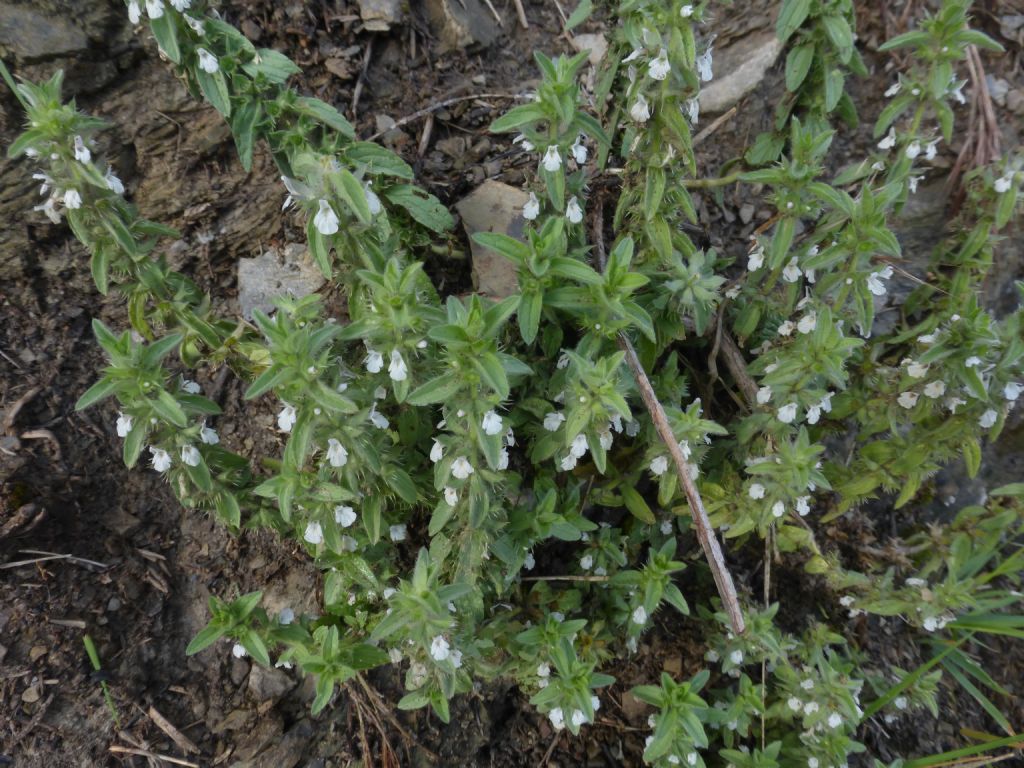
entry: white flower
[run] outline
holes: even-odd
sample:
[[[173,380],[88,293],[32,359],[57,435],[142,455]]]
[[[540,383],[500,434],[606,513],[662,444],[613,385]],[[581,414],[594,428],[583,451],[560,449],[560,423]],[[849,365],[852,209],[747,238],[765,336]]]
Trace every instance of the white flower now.
[[[82,202],[82,198],[79,192],[74,189],[69,189],[64,192],[63,199],[64,205],[69,209],[73,210],[81,208]]]
[[[497,470],[502,471],[506,470],[508,468],[510,457],[508,450],[506,448],[502,448],[499,454],[499,457],[497,465]]]
[[[581,166],[586,163],[588,155],[588,151],[586,147],[582,142],[584,137],[580,134],[571,147],[570,150],[576,163]]]
[[[436,463],[443,458],[443,445],[435,439],[429,455],[431,462]]]
[[[200,68],[204,71],[210,74],[216,73],[219,69],[219,65],[217,57],[204,48],[200,47],[196,50],[199,61]],[[331,234],[327,232],[322,232],[325,234]]]
[[[74,153],[76,160],[82,163],[89,163],[91,160],[91,153],[80,135],[76,135],[74,138]]]
[[[647,613],[644,606],[640,605],[632,612],[632,620],[634,624],[643,625],[647,620]]]
[[[357,519],[357,515],[352,506],[340,505],[334,508],[334,516],[335,522],[345,528],[349,527],[355,523]]]
[[[785,504],[781,501],[776,501],[773,505],[771,509],[772,515],[777,518],[781,518],[785,512]]]
[[[666,520],[661,523],[660,528],[661,533],[665,535],[671,535],[673,531],[673,522],[670,520]]]
[[[979,425],[983,428],[991,428],[996,422],[998,414],[995,410],[991,409],[985,411],[979,419]]]
[[[651,114],[648,102],[643,94],[638,94],[636,99],[630,108],[629,112],[632,119],[639,123],[644,123],[649,119]]]
[[[761,405],[767,404],[771,400],[772,394],[772,389],[770,385],[761,386],[757,391],[756,398],[757,403]]]
[[[113,173],[112,169],[108,167],[104,179],[107,187],[117,195],[123,195],[125,190],[124,186],[120,179]]]
[[[895,146],[896,140],[896,135],[894,127],[890,127],[889,131],[886,137],[879,141],[877,145],[879,149],[888,150]]]
[[[579,563],[582,570],[589,570],[593,565],[593,559],[592,555],[588,554],[581,558]]]
[[[348,453],[344,446],[335,438],[329,438],[326,456],[331,466],[336,468],[344,466],[347,462],[348,458]]]
[[[332,235],[339,231],[339,219],[326,199],[320,199],[318,202],[319,210],[314,219],[314,224],[317,230],[323,235]]]
[[[576,467],[578,460],[576,456],[569,452],[560,462],[560,468],[564,471],[570,471]]]
[[[546,678],[550,676],[550,666],[546,663],[541,663],[537,668],[536,674],[541,678]]]
[[[132,429],[133,423],[133,418],[129,415],[127,416],[122,413],[119,413],[116,425],[116,430],[118,437],[125,438]]]
[[[905,586],[914,587],[923,587],[927,585],[927,581],[923,579],[916,577],[910,577],[904,581]]]
[[[980,358],[976,356],[970,356],[965,360],[964,365],[970,368],[979,366],[982,362]]]
[[[193,445],[184,445],[181,450],[181,458],[184,464],[194,467],[198,466],[201,460],[200,452]]]
[[[367,348],[367,357],[363,360],[367,371],[371,373],[379,373],[383,367],[383,356],[379,351],[369,348]]]
[[[534,192],[530,192],[529,199],[523,207],[522,212],[523,217],[528,220],[532,220],[536,219],[540,211],[540,206],[538,198]]]
[[[468,478],[475,470],[465,456],[458,456],[452,464],[451,471],[452,475],[457,479],[464,480]]]
[[[747,267],[748,271],[755,271],[759,269],[763,266],[765,254],[763,245],[759,243],[755,249],[748,254],[748,260]]]
[[[663,47],[657,57],[650,61],[648,72],[652,79],[660,81],[664,80],[667,76],[671,68],[670,64],[667,58],[667,52]]]
[[[928,398],[936,399],[942,396],[946,390],[946,386],[944,382],[940,380],[936,380],[928,383],[924,388],[923,392]]]
[[[898,80],[883,93],[887,98],[891,98],[898,94],[901,89],[901,84]]]
[[[993,184],[994,191],[1000,194],[1007,192],[1012,187],[1013,175],[1010,173],[1007,174],[999,178]]]
[[[906,409],[912,409],[916,404],[919,397],[918,393],[910,391],[901,393],[901,394],[898,398],[899,405]]]
[[[753,483],[748,490],[748,494],[751,499],[758,500],[764,498],[766,491],[765,487],[759,483]]]
[[[830,727],[834,729],[839,728],[842,723],[842,717],[837,713],[833,712],[833,713],[829,715],[827,722]]]
[[[191,0],[170,0],[172,6],[180,13],[184,12],[184,11],[189,9],[191,5]]]
[[[801,318],[797,325],[798,331],[803,334],[808,334],[816,329],[817,323],[816,313],[812,311]]]
[[[375,216],[382,212],[383,208],[380,198],[371,188],[371,182],[368,181],[363,184],[364,193],[371,216]]]
[[[788,699],[787,704],[790,709],[795,712],[800,711],[802,707],[802,701],[798,698],[794,696]]]
[[[796,325],[791,320],[786,320],[779,326],[778,331],[778,335],[786,337],[791,336],[796,327]]]
[[[525,135],[520,133],[517,137],[513,139],[513,144],[520,144],[523,150],[527,152],[532,152],[535,148],[532,142],[529,141]]]
[[[394,382],[403,381],[407,378],[408,370],[405,362],[399,350],[393,349],[391,353],[388,371],[390,377]]]
[[[138,24],[141,18],[141,10],[137,0],[130,0],[128,7],[129,20],[132,25]]]
[[[610,450],[613,444],[613,436],[610,427],[607,427],[598,433],[599,443],[602,449],[606,451]]]
[[[928,370],[928,366],[912,360],[908,364],[907,369],[907,373],[910,377],[918,379],[922,378],[927,375]]]
[[[820,708],[817,702],[812,702],[805,703],[804,710],[804,714],[808,716],[817,712]]]
[[[430,650],[431,657],[437,661],[443,661],[448,659],[450,655],[450,645],[446,639],[441,635],[437,635],[432,639]]]
[[[931,161],[936,157],[937,153],[937,145],[940,139],[935,139],[927,144],[924,149],[925,159]]]
[[[798,403],[789,403],[777,409],[777,417],[780,422],[788,424],[793,422],[796,417],[798,407]]]
[[[458,501],[458,493],[456,489],[447,485],[444,489],[444,497],[447,504],[454,507]]]
[[[376,403],[374,403],[368,416],[373,426],[379,429],[386,429],[389,427],[390,423],[387,417],[377,411]]]
[[[563,711],[559,706],[551,710],[548,714],[549,719],[556,731],[564,729],[565,725]]]
[[[712,63],[712,48],[710,44],[705,53],[696,59],[695,65],[698,71],[701,80],[705,82],[709,81],[713,78]]]
[[[285,403],[284,406],[277,416],[277,421],[279,429],[284,432],[290,432],[297,419],[297,416],[295,407]]]
[[[698,754],[695,752],[691,752],[687,754],[686,760],[688,765],[692,766],[696,766],[698,759]]]
[[[695,126],[698,122],[700,113],[700,106],[699,99],[695,98],[692,98],[687,100],[684,106],[688,117],[691,123]]]
[[[884,296],[887,291],[886,287],[882,280],[887,280],[892,276],[893,270],[891,266],[887,266],[881,270],[870,273],[866,281],[868,289],[873,295],[880,296]]]
[[[808,768],[819,768],[819,760],[814,757],[809,757],[807,763]]]
[[[247,652],[245,648],[239,643],[234,643],[232,650],[232,655],[236,658],[243,658],[247,656]]]
[[[909,144],[905,150],[905,156],[909,159],[913,160],[921,153],[921,145],[918,140],[914,140]]]
[[[312,521],[308,523],[303,535],[304,540],[309,543],[315,545],[320,545],[323,541],[323,532],[321,524],[318,522]]]
[[[183,16],[186,22],[197,35],[205,35],[204,23],[203,20],[197,19],[185,14]]]
[[[907,181],[908,189],[911,194],[916,194],[919,182],[925,178],[923,175],[921,176],[912,176],[908,177]]]
[[[403,542],[407,537],[407,526],[404,524],[398,524],[394,525],[391,525],[389,529],[389,536],[392,542]]]
[[[638,59],[644,54],[644,48],[635,48],[629,55],[622,59],[622,63],[628,63]]]
[[[658,456],[651,461],[649,467],[650,471],[656,476],[660,476],[666,472],[668,467],[668,459],[664,456]]]
[[[586,716],[581,710],[575,709],[572,714],[571,719],[573,726],[578,727],[586,723]]]
[[[814,688],[814,682],[812,678],[807,678],[801,682],[801,689],[809,691]],[[815,707],[816,712],[817,707]]]
[[[52,223],[57,224],[61,223],[62,219],[60,211],[56,207],[57,200],[53,197],[48,197],[44,203],[33,207],[33,211],[41,211],[49,218]]]
[[[581,222],[583,217],[583,212],[576,196],[572,196],[568,201],[565,214],[570,223],[577,224]]]
[[[561,412],[552,412],[545,415],[543,425],[546,430],[552,432],[557,431],[562,423],[566,421],[566,417]]]
[[[935,631],[938,627],[938,621],[935,617],[931,617],[931,616],[924,619],[923,624],[923,628],[927,631],[931,632]]]
[[[582,434],[578,434],[573,440],[569,448],[570,454],[577,458],[582,458],[586,453],[588,449],[588,444],[586,436]]]
[[[342,551],[347,552],[355,552],[358,548],[358,542],[353,538],[349,536],[342,536],[340,542]]]
[[[1003,389],[1003,396],[1009,401],[1014,403],[1024,389],[1020,383],[1014,382],[1008,382]]]
[[[453,665],[456,669],[461,668],[462,664],[462,659],[463,655],[461,651],[457,649],[452,649],[450,659]]]
[[[898,696],[892,701],[895,707],[900,710],[906,710],[908,707],[908,699],[904,696]]]
[[[552,145],[547,148],[542,161],[544,169],[549,172],[557,172],[561,166],[562,162],[557,145]]]
[[[802,272],[798,265],[798,258],[794,256],[788,263],[782,272],[783,278],[786,282],[795,283],[801,276]]]
[[[532,570],[535,566],[536,562],[534,556],[532,552],[527,552],[527,553],[524,559],[523,568],[526,570]]]
[[[680,12],[680,16],[684,18],[689,18],[693,16],[694,10],[694,6],[691,4],[686,4],[682,6]]]
[[[951,397],[946,399],[945,405],[950,411],[950,413],[955,414],[958,407],[966,404],[966,401],[960,398],[956,397]]]
[[[801,496],[796,499],[796,510],[800,516],[805,516],[810,512],[809,501],[810,496]]]
[[[164,9],[162,0],[146,0],[146,7],[147,13],[151,19],[156,19],[162,17],[164,13]]]

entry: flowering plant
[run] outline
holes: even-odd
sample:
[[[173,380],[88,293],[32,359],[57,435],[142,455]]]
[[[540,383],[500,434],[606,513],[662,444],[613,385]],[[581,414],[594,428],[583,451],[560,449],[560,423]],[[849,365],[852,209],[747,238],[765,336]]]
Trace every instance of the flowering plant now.
[[[875,691],[874,708],[936,707],[933,673],[870,674],[841,635],[819,623],[794,636],[776,624],[777,602],[758,610],[733,585],[714,530],[738,549],[764,539],[766,569],[786,551],[810,573],[825,573],[851,612],[901,616],[928,632],[946,631],[958,642],[1018,619],[1005,615],[1020,557],[1004,555],[1007,530],[1020,525],[1020,504],[990,505],[930,534],[949,548],[898,586],[894,571],[854,573],[819,542],[823,523],[880,494],[897,491],[896,508],[912,501],[938,466],[962,455],[976,474],[984,435],[997,436],[1020,393],[1023,355],[1020,310],[996,320],[974,295],[1022,192],[1021,157],[1009,157],[966,175],[969,206],[936,255],[929,280],[901,300],[892,294],[904,252],[888,224],[917,188],[922,166],[954,130],[952,108],[963,86],[953,71],[968,45],[998,46],[967,25],[966,1],[945,0],[939,13],[887,46],[917,46],[912,70],[901,76],[875,126],[878,153],[828,178],[832,111],[853,122],[841,66],[862,73],[851,2],[785,1],[779,19],[780,38],[792,41],[776,132],[758,139],[743,170],[722,178],[695,179],[699,85],[712,77],[712,42],[700,33],[707,5],[622,0],[611,48],[592,95],[578,84],[587,57],[536,57],[542,77],[534,102],[510,110],[491,126],[537,158],[521,240],[494,233],[475,237],[516,265],[519,293],[499,300],[440,295],[416,258],[418,247],[453,223],[444,206],[413,184],[413,170],[392,152],[362,140],[336,108],[287,87],[296,66],[279,52],[257,48],[198,0],[146,1],[147,26],[183,81],[228,119],[243,166],[249,169],[257,141],[265,142],[282,174],[288,207],[305,220],[310,257],[348,296],[347,318],[327,317],[318,297],[280,297],[271,316],[255,311],[251,322],[218,315],[218,304],[157,254],[172,230],[139,217],[113,171],[100,165],[94,137],[103,124],[60,101],[61,74],[40,85],[7,80],[26,110],[30,127],[8,150],[40,164],[46,216],[67,223],[89,251],[96,287],[125,296],[131,328],[118,334],[96,320],[93,329],[111,364],[78,403],[81,409],[113,396],[126,465],[146,458],[188,507],[213,511],[230,528],[267,527],[300,542],[324,573],[320,616],[271,615],[259,608],[260,592],[211,602],[211,621],[188,648],[194,654],[225,637],[260,664],[294,664],[317,678],[314,713],[329,705],[337,685],[379,664],[407,664],[402,709],[429,706],[447,721],[450,700],[479,678],[512,677],[556,728],[577,732],[597,717],[609,659],[634,652],[660,610],[690,615],[706,629],[708,667],[682,683],[668,676],[633,693],[656,709],[644,758],[654,765],[701,765],[712,749],[734,765],[836,765],[856,751],[866,681]],[[685,225],[697,221],[691,190],[737,183],[761,184],[775,213],[740,260],[694,244]],[[258,463],[225,447],[212,424],[221,412],[182,371],[223,363],[245,381],[251,409],[273,409],[284,450]],[[692,529],[707,555],[719,597],[681,590],[677,574],[696,565],[679,549]],[[620,180],[617,200],[587,194],[602,174]],[[545,554],[573,551],[569,573],[528,574],[555,567]],[[913,591],[945,572],[922,607]],[[131,23],[143,20],[142,6],[128,0]],[[879,324],[883,307],[899,319]]]

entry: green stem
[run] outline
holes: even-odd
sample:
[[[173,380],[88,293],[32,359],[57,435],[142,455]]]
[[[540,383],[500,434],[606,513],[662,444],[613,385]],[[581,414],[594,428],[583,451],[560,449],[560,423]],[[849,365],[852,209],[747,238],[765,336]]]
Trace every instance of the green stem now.
[[[688,189],[709,188],[713,188],[723,186],[727,186],[740,180],[743,172],[737,172],[727,176],[703,179],[683,180],[680,182],[683,187]]]

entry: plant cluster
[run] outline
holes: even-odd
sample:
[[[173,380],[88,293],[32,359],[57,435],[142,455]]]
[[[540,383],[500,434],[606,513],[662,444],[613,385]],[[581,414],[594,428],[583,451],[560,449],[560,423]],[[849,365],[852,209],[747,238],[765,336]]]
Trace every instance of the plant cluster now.
[[[61,102],[61,73],[42,85],[8,82],[25,108],[29,127],[8,150],[38,165],[46,216],[67,223],[89,252],[96,287],[125,298],[131,328],[117,332],[94,320],[95,335],[111,363],[77,406],[115,398],[126,465],[147,461],[187,507],[213,512],[230,529],[265,527],[301,542],[324,575],[319,616],[267,615],[257,593],[211,600],[211,621],[187,649],[196,654],[224,637],[260,664],[295,665],[316,677],[315,713],[328,705],[338,685],[367,669],[394,663],[406,671],[402,709],[429,706],[447,721],[450,700],[480,679],[513,678],[555,727],[577,733],[596,718],[610,660],[635,651],[658,611],[697,615],[707,639],[706,667],[684,682],[668,676],[633,693],[656,709],[644,757],[651,765],[834,766],[860,750],[857,727],[878,710],[936,709],[939,664],[971,692],[999,688],[959,646],[979,631],[1021,636],[1022,621],[1004,610],[1015,602],[1021,553],[1005,553],[1022,513],[1017,502],[964,509],[955,522],[908,539],[909,568],[853,573],[815,540],[820,525],[881,494],[897,492],[896,508],[913,501],[939,466],[963,456],[972,475],[978,471],[983,438],[996,438],[1021,391],[1024,362],[1020,309],[997,320],[977,299],[999,235],[1021,202],[1022,157],[1010,157],[966,175],[968,203],[910,295],[896,297],[891,287],[906,273],[901,246],[889,226],[954,128],[952,103],[963,99],[955,68],[968,46],[999,47],[968,24],[965,0],[944,0],[938,13],[884,47],[913,47],[912,67],[895,81],[875,125],[876,152],[830,176],[831,114],[856,122],[845,73],[863,74],[850,0],[785,0],[777,32],[790,46],[775,132],[759,137],[741,169],[720,178],[698,179],[694,139],[700,86],[713,75],[712,42],[703,31],[708,5],[625,0],[609,10],[619,22],[593,93],[579,86],[586,55],[536,58],[542,77],[533,102],[511,109],[492,125],[536,159],[523,240],[483,233],[476,239],[516,264],[520,292],[501,300],[439,295],[416,255],[452,224],[445,207],[414,184],[412,169],[391,151],[361,140],[340,112],[287,86],[297,67],[280,52],[256,48],[201,0],[128,0],[129,19],[146,25],[182,80],[228,120],[245,169],[262,141],[279,167],[292,214],[304,223],[310,254],[325,276],[346,289],[347,318],[328,317],[318,297],[280,297],[273,314],[233,319],[160,255],[160,242],[175,232],[139,216],[113,170],[99,161],[95,136],[104,124]],[[775,620],[778,604],[744,610],[744,632],[701,587],[702,567],[680,549],[691,529],[687,482],[695,483],[715,527],[734,549],[764,540],[770,561],[787,552],[840,593],[836,614],[898,616],[944,643],[919,670],[874,670],[833,625],[785,633]],[[694,243],[686,226],[697,220],[691,190],[734,183],[760,184],[775,213],[739,261]],[[201,392],[190,371],[222,363],[243,380],[252,409],[273,409],[284,446],[279,457],[242,456],[222,444],[215,427],[221,409]],[[728,379],[703,369],[725,342],[734,346]],[[648,376],[671,435],[670,446],[643,396]],[[569,567],[534,579],[552,551]],[[689,568],[686,596],[677,576]]]

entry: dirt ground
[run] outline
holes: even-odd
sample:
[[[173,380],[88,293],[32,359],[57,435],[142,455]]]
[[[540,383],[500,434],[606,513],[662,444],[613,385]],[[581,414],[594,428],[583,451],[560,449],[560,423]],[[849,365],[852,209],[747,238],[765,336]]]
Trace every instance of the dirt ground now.
[[[315,609],[318,575],[301,550],[261,531],[233,537],[202,514],[182,510],[152,472],[124,469],[111,405],[76,414],[73,405],[103,364],[88,326],[94,316],[117,328],[127,325],[123,305],[96,294],[83,250],[66,230],[30,213],[36,193],[24,163],[0,162],[0,563],[0,766],[168,765],[145,754],[173,755],[194,765],[257,766],[639,766],[646,713],[622,693],[665,669],[686,677],[698,671],[705,648],[695,622],[661,616],[634,659],[608,670],[618,678],[607,707],[586,738],[557,737],[514,686],[493,684],[454,701],[448,727],[424,711],[385,716],[375,700],[397,701],[401,681],[393,669],[369,675],[369,689],[353,684],[317,719],[310,716],[311,685],[290,671],[265,671],[220,646],[188,659],[183,649],[206,620],[206,597],[265,586],[269,606]],[[387,33],[363,30],[357,3],[340,0],[237,0],[220,4],[224,16],[261,45],[283,51],[305,68],[299,89],[341,106],[365,138],[438,101],[483,93],[436,112],[426,140],[422,118],[389,131],[383,139],[415,167],[419,182],[450,205],[488,178],[521,185],[528,160],[504,138],[487,135],[486,126],[536,81],[530,51],[570,52],[555,1],[523,0],[530,29],[519,28],[512,2],[494,1],[504,25],[492,44],[445,52],[422,3],[413,3]],[[115,124],[99,141],[145,217],[178,226],[183,238],[167,248],[170,260],[218,297],[236,296],[236,261],[303,238],[293,219],[279,211],[284,193],[268,155],[258,148],[251,174],[241,171],[228,131],[214,111],[190,98],[157,55],[153,44],[132,33],[119,0],[47,0],[33,4],[0,3],[0,20],[13,7],[60,20],[49,29],[69,39],[65,56],[41,56],[27,39],[13,52],[0,33],[0,54],[24,76],[39,78],[61,65],[80,107]],[[945,689],[941,721],[871,722],[859,734],[875,757],[886,760],[952,748],[960,743],[959,728],[996,729],[972,700]],[[782,82],[781,61],[700,152],[700,171],[711,176],[768,125]],[[850,86],[868,124],[878,112],[881,92],[893,77],[875,46],[901,28],[899,14],[879,15],[877,3],[860,2],[860,42],[873,75]],[[737,253],[762,216],[748,188],[729,188],[720,199],[700,198],[701,221],[715,247]],[[776,569],[775,593],[801,596],[785,602],[780,619],[788,630],[835,613],[834,599],[793,563]],[[988,73],[1022,89],[1021,39],[999,20],[1024,12],[1020,2],[977,2],[980,25],[1009,49],[1005,57],[984,57]],[[881,542],[908,523],[882,505],[845,517],[817,534],[827,546]],[[870,659],[909,668],[915,659],[897,623],[874,620],[847,627]],[[725,3],[711,26],[719,46],[772,28],[775,2]],[[269,412],[238,420],[238,387],[217,387],[209,370],[199,381],[225,408],[223,440],[246,449],[273,417]],[[986,484],[1024,477],[1024,437],[1019,419],[987,454]],[[471,286],[467,242],[459,230],[445,255],[429,255],[429,267],[447,293]],[[1021,648],[1006,644],[974,649],[1001,683],[1019,694],[1024,667]],[[1011,279],[1023,277],[1020,231],[1002,251],[987,300],[1003,306]],[[731,552],[739,587],[760,596],[759,554]],[[0,147],[8,145],[21,123],[12,97],[0,93]],[[937,480],[934,498],[977,493],[954,467]],[[901,232],[909,242],[943,216],[942,194]],[[839,135],[840,162],[858,158],[871,140],[865,128]],[[1005,148],[1019,145],[1024,118],[997,104]],[[86,632],[94,639],[105,672],[93,673],[82,644]],[[116,722],[104,704],[99,680],[108,680],[120,718]],[[1024,723],[1020,701],[1002,701],[1010,722]],[[600,17],[575,31],[601,32]],[[925,498],[916,519],[935,513]],[[697,588],[695,575],[686,575],[680,588]],[[942,157],[949,168],[957,142]]]

